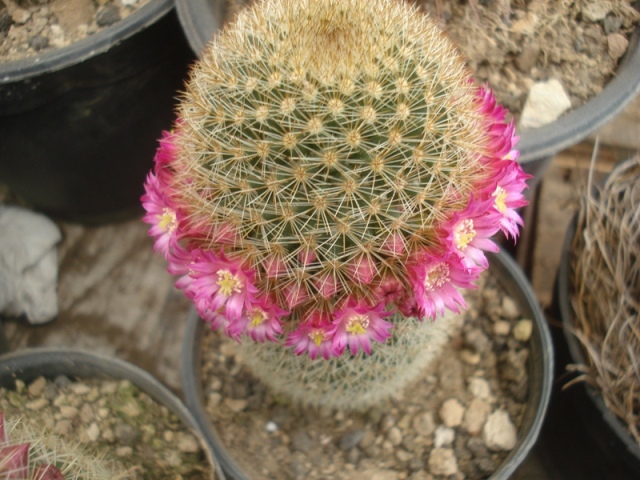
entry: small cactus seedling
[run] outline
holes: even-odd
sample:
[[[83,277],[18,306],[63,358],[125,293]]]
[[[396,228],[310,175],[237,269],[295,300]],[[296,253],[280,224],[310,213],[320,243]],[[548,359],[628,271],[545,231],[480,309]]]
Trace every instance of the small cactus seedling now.
[[[265,0],[245,10],[212,41],[193,70],[181,102],[174,130],[163,135],[142,199],[157,249],[168,261],[168,271],[179,276],[177,283],[207,323],[239,341],[244,335],[259,343],[270,342],[311,359],[361,356],[390,343],[399,324],[412,319],[434,319],[447,309],[457,312],[466,305],[460,289],[470,288],[488,264],[484,251],[499,250],[490,238],[500,230],[515,239],[522,221],[515,210],[527,204],[522,193],[527,177],[518,166],[514,127],[488,89],[474,84],[462,58],[434,22],[415,8],[396,0]]]
[[[67,444],[57,437],[40,432],[34,430],[21,422],[6,424],[4,414],[0,411],[0,480],[111,480],[124,478],[113,473],[100,459],[85,453],[80,449]]]

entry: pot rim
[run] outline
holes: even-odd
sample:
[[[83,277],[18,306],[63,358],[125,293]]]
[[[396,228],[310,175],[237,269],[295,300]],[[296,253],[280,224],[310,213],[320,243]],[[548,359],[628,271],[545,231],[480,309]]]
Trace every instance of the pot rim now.
[[[174,0],[151,0],[150,2],[136,10],[127,17],[104,29],[69,45],[58,49],[53,49],[22,59],[0,63],[0,85],[28,79],[46,73],[58,71],[70,66],[80,63],[107,51],[115,45],[152,25],[174,8]]]
[[[576,212],[572,218],[565,235],[562,247],[562,253],[557,275],[556,289],[557,295],[557,306],[561,321],[562,337],[566,343],[572,362],[576,364],[588,365],[588,361],[583,352],[581,343],[571,331],[573,329],[572,310],[570,303],[570,288],[569,281],[571,268],[570,263],[571,246],[577,231],[579,212]],[[625,446],[640,467],[640,447],[629,434],[623,423],[606,405],[602,394],[588,382],[582,382],[572,388],[577,388],[581,387],[589,400],[594,404],[606,423]]]
[[[47,377],[62,375],[78,378],[86,378],[94,375],[102,377],[129,380],[158,403],[166,407],[179,417],[182,422],[197,436],[210,464],[213,468],[216,480],[225,480],[219,461],[211,448],[193,415],[180,399],[155,377],[145,370],[125,360],[79,349],[44,347],[30,347],[24,349],[10,352],[0,355],[0,386],[8,387],[13,379],[20,378],[21,372],[27,381],[41,375]]]
[[[568,112],[552,123],[539,128],[520,132],[520,140],[517,147],[520,152],[519,161],[522,165],[545,160],[560,151],[578,143],[599,128],[607,123],[627,106],[636,95],[640,93],[640,25],[631,36],[627,50],[619,64],[614,77],[608,82],[600,93],[581,106]],[[211,37],[221,26],[225,8],[221,0],[176,0],[176,10],[184,32],[194,53],[199,56]]]
[[[512,295],[533,321],[535,326],[530,342],[532,350],[531,358],[538,358],[539,367],[535,368],[533,362],[529,362],[529,384],[539,380],[540,386],[535,390],[529,389],[529,396],[536,400],[536,409],[527,409],[522,421],[523,425],[528,424],[525,435],[519,438],[516,445],[496,471],[491,476],[488,480],[507,480],[525,459],[538,438],[549,403],[553,386],[554,355],[550,331],[543,313],[531,287],[519,265],[504,250],[497,253],[488,252],[491,268],[497,270],[499,278],[511,277],[513,282],[501,282],[504,288]],[[222,468],[231,479],[250,480],[229,454],[208,415],[203,401],[204,395],[202,383],[199,379],[201,370],[201,342],[196,341],[202,337],[204,324],[193,307],[188,316],[181,355],[181,369],[182,387],[186,404],[192,413],[219,460]]]

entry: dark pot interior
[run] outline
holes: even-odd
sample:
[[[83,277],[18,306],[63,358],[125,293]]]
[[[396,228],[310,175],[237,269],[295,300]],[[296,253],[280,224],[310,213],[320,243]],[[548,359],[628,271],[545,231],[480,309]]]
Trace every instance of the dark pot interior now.
[[[136,215],[142,212],[139,201],[147,171],[152,167],[157,141],[163,129],[169,129],[173,123],[175,98],[183,83],[189,65],[194,59],[183,34],[171,1],[157,0],[142,7],[124,20],[73,45],[24,60],[0,64],[0,180],[31,207],[56,217],[94,223]]]

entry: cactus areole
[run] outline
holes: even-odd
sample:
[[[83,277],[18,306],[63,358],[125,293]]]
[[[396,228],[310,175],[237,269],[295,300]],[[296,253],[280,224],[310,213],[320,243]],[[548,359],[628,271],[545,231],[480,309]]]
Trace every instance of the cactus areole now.
[[[395,325],[408,317],[434,320],[447,309],[457,311],[466,306],[461,290],[469,288],[488,265],[484,252],[499,250],[491,238],[499,231],[516,240],[522,222],[516,210],[526,204],[523,194],[527,177],[518,165],[514,125],[488,88],[474,84],[461,56],[435,23],[415,8],[395,0],[264,0],[241,14],[213,39],[193,69],[181,101],[173,131],[164,133],[142,199],[156,250],[166,258],[169,272],[179,277],[176,284],[191,299],[203,320],[234,338],[278,342],[300,355],[327,358],[370,350],[390,337]]]

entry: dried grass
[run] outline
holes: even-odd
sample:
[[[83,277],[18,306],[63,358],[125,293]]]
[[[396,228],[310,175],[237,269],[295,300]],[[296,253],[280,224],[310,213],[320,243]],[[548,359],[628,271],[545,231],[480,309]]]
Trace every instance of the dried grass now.
[[[571,273],[572,303],[576,335],[582,343],[587,354],[589,366],[577,367],[585,373],[581,378],[588,381],[601,391],[607,407],[627,425],[629,432],[640,445],[640,194],[640,154],[616,166],[602,187],[595,189],[589,179],[587,194],[582,196],[576,232],[572,245]]]

